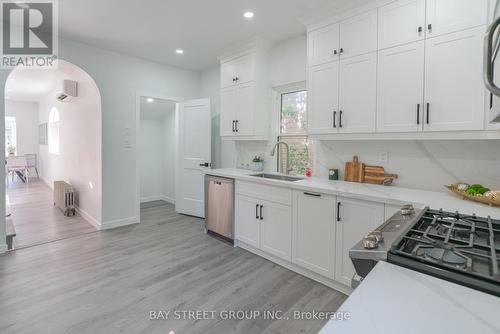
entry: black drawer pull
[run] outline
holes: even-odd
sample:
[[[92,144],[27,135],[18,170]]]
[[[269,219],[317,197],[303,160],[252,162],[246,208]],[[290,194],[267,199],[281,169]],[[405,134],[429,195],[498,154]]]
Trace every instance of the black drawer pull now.
[[[421,124],[420,123],[420,104],[417,104],[417,125]]]
[[[341,109],[339,112],[339,128],[342,128],[343,127],[342,120],[343,111]]]
[[[340,212],[341,202],[338,202],[337,205],[337,221],[341,221]]]
[[[321,197],[321,194],[309,193],[310,192],[305,192],[302,194],[309,196],[317,197]]]
[[[258,208],[259,208],[259,204],[256,204],[256,219],[259,219]]]
[[[263,212],[262,214],[263,208],[265,206],[261,205],[260,205],[260,220],[263,220]]]
[[[426,106],[426,123],[429,124],[430,124],[430,103],[427,103]]]

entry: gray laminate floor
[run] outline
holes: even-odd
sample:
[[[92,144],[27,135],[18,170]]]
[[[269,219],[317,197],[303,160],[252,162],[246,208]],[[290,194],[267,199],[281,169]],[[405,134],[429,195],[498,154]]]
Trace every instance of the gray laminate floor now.
[[[24,184],[16,177],[16,182],[12,182],[10,177],[7,187],[7,194],[10,200],[10,204],[13,222],[16,233],[14,240],[15,249],[72,237],[96,231],[94,227],[79,215],[69,217],[65,217],[60,210],[53,205],[53,191],[48,186],[39,179],[35,178],[31,178],[29,184]]]
[[[290,321],[282,320],[221,320],[218,315],[224,310],[280,310],[287,313],[296,310],[316,310],[335,311],[347,297],[333,290],[243,250],[231,246],[204,234],[202,220],[176,214],[171,204],[165,204],[141,209],[142,224],[108,231],[96,232],[19,250],[0,256],[0,333],[93,333],[168,333],[172,330],[179,333],[316,333],[326,321],[314,320]],[[150,320],[150,311],[195,310],[216,311],[215,320]]]

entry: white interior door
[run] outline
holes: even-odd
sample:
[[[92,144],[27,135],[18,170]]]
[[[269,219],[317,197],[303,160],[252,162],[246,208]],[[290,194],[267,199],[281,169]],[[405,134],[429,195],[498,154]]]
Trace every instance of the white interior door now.
[[[176,211],[180,213],[200,217],[204,217],[204,175],[203,170],[210,169],[211,161],[211,124],[210,99],[199,99],[186,101],[180,104],[179,117],[178,140],[178,174],[176,192]]]

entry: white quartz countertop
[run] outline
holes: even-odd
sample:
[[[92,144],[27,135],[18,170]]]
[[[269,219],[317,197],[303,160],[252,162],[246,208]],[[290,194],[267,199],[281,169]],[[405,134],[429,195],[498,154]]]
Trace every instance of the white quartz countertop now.
[[[474,214],[485,217],[490,216],[495,219],[500,219],[500,208],[492,207],[479,203],[463,200],[454,194],[446,191],[441,192],[429,191],[392,186],[385,186],[368,184],[354,183],[342,181],[332,181],[314,177],[295,182],[290,182],[268,179],[266,179],[250,176],[257,173],[249,170],[230,168],[221,169],[205,170],[206,174],[225,177],[240,180],[283,187],[300,190],[310,191],[347,197],[382,202],[389,204],[399,205],[412,203],[418,207],[428,206],[433,209],[440,209],[453,212],[458,211],[464,214]]]
[[[351,295],[340,308],[337,312],[348,312],[350,320],[330,320],[320,332],[320,334],[334,333],[343,334],[357,334],[361,333],[380,334],[419,334],[426,333],[431,334],[452,333],[456,334],[465,333],[496,334],[500,333],[500,297],[491,295],[408,269],[380,261],[356,290]]]

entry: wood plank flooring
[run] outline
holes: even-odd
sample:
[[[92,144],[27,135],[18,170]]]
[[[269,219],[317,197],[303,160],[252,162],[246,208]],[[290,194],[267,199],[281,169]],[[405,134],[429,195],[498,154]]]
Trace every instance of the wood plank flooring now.
[[[170,204],[155,203],[141,209],[141,224],[107,231],[95,232],[50,243],[22,249],[0,256],[0,333],[93,333],[168,333],[172,330],[179,333],[316,333],[326,321],[310,320],[221,320],[218,312],[226,310],[280,310],[287,313],[296,310],[314,310],[335,311],[345,299],[344,295],[241,249],[235,248],[204,233],[201,219],[179,215]],[[160,310],[213,310],[217,312],[214,320],[149,320],[150,311]]]
[[[24,184],[17,178],[13,184],[10,177],[7,189],[10,200],[12,216],[16,233],[14,240],[15,249],[53,241],[96,231],[94,227],[79,215],[65,218],[60,209],[54,207],[52,189],[39,179],[31,178],[29,184]]]

